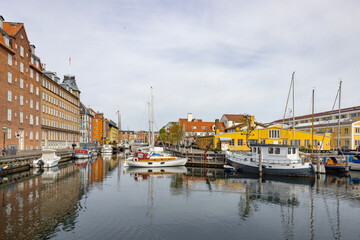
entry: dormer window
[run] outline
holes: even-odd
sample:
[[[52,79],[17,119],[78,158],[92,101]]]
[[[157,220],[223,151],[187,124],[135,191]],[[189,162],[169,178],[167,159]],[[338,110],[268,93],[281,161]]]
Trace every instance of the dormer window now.
[[[3,35],[3,38],[5,45],[9,47],[10,43],[9,37],[5,35]]]
[[[0,28],[3,29],[3,25],[4,19],[0,14]]]

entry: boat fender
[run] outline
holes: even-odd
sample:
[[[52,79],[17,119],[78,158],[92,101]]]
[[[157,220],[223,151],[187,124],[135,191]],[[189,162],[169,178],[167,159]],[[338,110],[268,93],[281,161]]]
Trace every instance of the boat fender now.
[[[136,157],[132,160],[134,161],[138,161],[138,158]]]

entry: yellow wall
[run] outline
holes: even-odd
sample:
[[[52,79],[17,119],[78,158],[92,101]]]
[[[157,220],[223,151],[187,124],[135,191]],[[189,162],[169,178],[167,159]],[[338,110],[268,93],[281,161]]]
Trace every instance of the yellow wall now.
[[[112,141],[119,142],[119,130],[117,128],[111,127],[110,126],[109,133],[110,137],[109,142],[110,143],[114,142]]]
[[[259,143],[264,142],[267,144],[283,144],[284,140],[289,145],[292,138],[293,132],[288,130],[282,130],[279,128],[273,127],[271,128],[261,129],[255,130],[250,133],[249,140],[255,140]],[[228,144],[229,150],[250,150],[246,144],[246,132],[237,132],[233,133],[229,133],[221,134],[213,136],[205,137],[200,137],[196,139],[197,145],[200,149],[205,149],[207,145],[211,140],[211,138],[214,138],[214,141],[212,145],[213,148],[219,148],[221,147],[219,138],[229,138],[234,139],[234,147]],[[306,145],[311,144],[312,134],[307,132],[295,131],[295,140],[300,140],[300,146],[307,147]],[[319,141],[324,141],[322,148],[324,150],[331,150],[330,141],[331,140],[330,136],[324,136],[324,134],[314,134],[314,141],[321,142]],[[281,132],[281,138],[271,138],[269,135],[269,131],[276,131],[280,135]],[[316,145],[313,149],[320,149],[320,145]],[[240,138],[242,141],[242,145],[238,145]]]

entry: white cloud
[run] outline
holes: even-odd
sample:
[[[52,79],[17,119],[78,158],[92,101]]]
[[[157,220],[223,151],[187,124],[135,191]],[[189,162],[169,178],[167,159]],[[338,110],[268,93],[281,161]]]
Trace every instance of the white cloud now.
[[[12,1],[3,3],[3,15],[6,20],[24,22],[30,41],[37,46],[37,53],[47,65],[48,70],[56,71],[60,77],[68,72],[67,59],[72,56],[72,71],[76,76],[84,104],[102,112],[109,118],[116,120],[115,112],[119,109],[122,113],[124,128],[147,129],[147,102],[150,96],[150,84],[154,87],[157,123],[158,128],[191,112],[196,117],[211,121],[225,113],[245,113],[254,114],[257,120],[265,122],[277,119],[282,117],[292,72],[296,70],[296,114],[310,114],[311,90],[316,87],[316,110],[321,111],[329,110],[333,103],[338,85],[339,77],[343,79],[343,107],[359,105],[360,98],[354,90],[359,88],[359,46],[360,30],[357,25],[360,19],[358,11],[360,2],[354,1],[174,1],[144,1]]]

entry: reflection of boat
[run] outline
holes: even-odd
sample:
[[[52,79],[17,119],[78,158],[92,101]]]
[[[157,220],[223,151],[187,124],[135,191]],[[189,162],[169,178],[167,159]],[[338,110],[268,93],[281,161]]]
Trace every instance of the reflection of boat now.
[[[125,166],[138,167],[162,167],[179,166],[183,166],[187,163],[187,158],[182,158],[171,156],[161,154],[161,155],[154,154],[150,153],[140,152],[136,152],[135,156],[129,158],[125,160]]]
[[[149,168],[145,168],[129,167],[125,168],[125,172],[128,173],[178,173],[183,174],[187,173],[187,170],[185,166],[178,166],[176,167],[169,167]]]
[[[101,153],[101,155],[103,158],[103,160],[110,160],[112,156],[112,153]]]
[[[56,150],[52,149],[43,149],[41,158],[38,159],[33,161],[33,167],[42,167],[49,168],[57,166],[59,161],[62,158],[56,155]]]
[[[86,166],[88,162],[88,158],[82,158],[80,159],[76,159],[75,162],[75,166],[77,167],[81,167]]]
[[[52,182],[56,181],[57,178],[59,173],[60,173],[60,171],[58,167],[52,167],[54,168],[45,169],[42,174],[41,177],[42,175],[42,182],[44,183],[48,182]]]
[[[325,157],[324,160],[324,164],[326,172],[327,173],[345,173],[345,169],[346,167],[344,163],[340,163],[336,158],[337,157]],[[349,168],[350,170],[350,165]]]
[[[104,144],[101,150],[101,153],[112,153],[113,151],[113,150],[112,146],[108,144]]]
[[[259,173],[259,159],[261,156],[262,172],[264,174],[268,174],[286,176],[308,176],[313,177],[315,174],[314,168],[312,164],[307,162],[306,163],[302,161],[299,155],[299,151],[298,146],[292,145],[261,144],[251,144],[251,152],[247,153],[241,153],[231,152],[227,151],[226,158],[229,164],[234,167],[239,169],[240,171],[249,172]]]
[[[79,150],[75,150],[74,157],[79,159],[80,158],[90,158],[92,156],[92,152],[87,149],[77,149]]]

